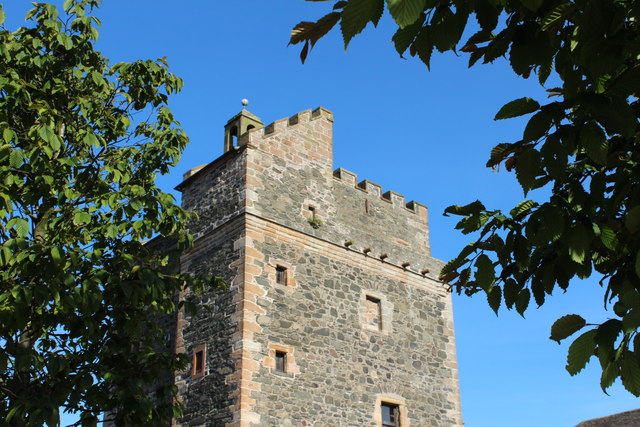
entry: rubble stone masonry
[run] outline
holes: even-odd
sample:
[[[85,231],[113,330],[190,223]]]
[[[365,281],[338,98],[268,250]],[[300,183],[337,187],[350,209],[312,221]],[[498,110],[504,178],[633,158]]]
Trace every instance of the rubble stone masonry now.
[[[321,108],[302,112],[261,129],[253,129],[238,138],[238,145],[211,163],[188,172],[178,188],[183,194],[183,206],[199,215],[189,225],[196,239],[194,249],[182,258],[183,271],[212,273],[225,279],[229,288],[198,295],[198,301],[209,306],[194,319],[178,312],[175,337],[176,350],[189,354],[206,348],[204,375],[193,375],[193,369],[175,374],[185,414],[173,424],[185,426],[381,426],[381,404],[398,407],[400,426],[462,426],[461,419],[451,297],[436,278],[442,263],[430,256],[427,208],[366,180],[358,183],[356,175],[343,169],[332,170],[332,113]]]

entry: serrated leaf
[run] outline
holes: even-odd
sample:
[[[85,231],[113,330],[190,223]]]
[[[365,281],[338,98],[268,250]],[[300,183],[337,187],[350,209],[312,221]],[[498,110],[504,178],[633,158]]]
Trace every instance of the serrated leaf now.
[[[433,50],[433,44],[432,44],[429,36],[430,32],[428,27],[423,27],[420,32],[411,46],[412,49],[414,49],[421,61],[430,69],[430,61]]]
[[[14,168],[18,168],[23,164],[24,158],[22,151],[16,149],[11,151],[11,153],[9,157],[9,162],[10,166]]]
[[[0,25],[1,25],[5,22],[6,18],[6,14],[2,8],[1,6],[0,8]]]
[[[519,292],[523,288],[518,282],[511,278],[505,281],[503,293],[506,307],[510,309],[512,308],[515,302]]]
[[[600,228],[600,237],[599,235],[601,241],[608,249],[612,250],[616,250],[618,244],[618,240],[615,232],[609,227],[604,226]],[[640,272],[638,274],[640,277]]]
[[[420,16],[425,8],[426,0],[386,0],[389,11],[394,20],[399,27],[403,28],[414,23]]]
[[[538,204],[538,203],[534,201],[530,200],[526,200],[521,202],[515,207],[510,211],[510,215],[514,218],[515,218],[529,211],[533,208],[539,205]]]
[[[476,18],[479,24],[483,31],[489,33],[495,29],[497,25],[500,11],[489,2],[484,0],[480,0],[475,2],[475,10]]]
[[[584,263],[591,240],[591,236],[587,229],[580,224],[576,224],[571,231],[568,240],[568,250],[569,254],[574,261],[579,264]]]
[[[529,289],[525,288],[519,292],[515,302],[516,311],[522,316],[524,316],[524,313],[528,307],[530,300],[531,295]]]
[[[347,48],[352,38],[363,30],[369,22],[373,22],[375,26],[382,15],[384,8],[384,0],[350,0],[346,5],[342,13],[342,18],[340,22],[341,31],[344,39],[345,49]]]
[[[623,331],[626,334],[630,334],[636,331],[640,325],[640,309],[633,308],[625,314],[622,321]]]
[[[523,142],[529,142],[536,141],[544,136],[550,129],[552,123],[552,119],[551,114],[547,111],[543,109],[531,117],[525,128],[523,135]]]
[[[636,397],[640,396],[640,360],[631,351],[625,350],[623,356],[621,366],[620,375],[624,388]]]
[[[606,390],[612,385],[615,380],[619,375],[619,371],[618,364],[609,360],[602,368],[602,372],[601,376],[600,383],[602,389],[606,394]]]
[[[531,98],[527,97],[523,97],[512,101],[504,105],[498,112],[494,118],[494,120],[501,120],[520,116],[531,113],[539,109],[540,107],[539,103]]]
[[[74,0],[65,0],[63,4],[63,10],[68,11],[73,4]]]
[[[596,332],[595,328],[584,333],[573,342],[570,346],[568,352],[566,370],[573,376],[580,372],[586,365],[592,356],[595,349],[595,343],[594,339]]]
[[[493,286],[487,294],[487,300],[489,305],[497,316],[502,299],[502,289],[498,286]]]
[[[468,14],[461,9],[454,14],[449,7],[439,7],[436,11],[431,21],[430,42],[439,52],[444,52],[454,48],[460,39],[466,25]]]
[[[599,126],[592,122],[590,122],[583,126],[580,131],[580,140],[588,156],[595,162],[601,165],[605,165],[607,160],[608,148],[608,142],[605,133]]]
[[[486,291],[490,289],[493,284],[495,280],[495,272],[494,268],[493,263],[487,255],[483,254],[477,258],[475,264],[476,268],[475,277],[478,286]]]
[[[560,343],[560,341],[568,337],[584,327],[586,323],[585,319],[578,315],[573,314],[569,314],[561,317],[552,325],[550,339]]]
[[[420,19],[413,24],[408,26],[404,28],[399,28],[396,32],[392,38],[395,48],[398,53],[401,57],[413,42],[416,37],[420,31],[422,27],[423,19]]]
[[[519,153],[517,157],[516,170],[516,177],[522,188],[525,194],[530,190],[535,187],[536,182],[535,180],[537,176],[541,174],[540,160],[541,158],[540,153],[536,150],[531,148]]]
[[[562,25],[562,22],[567,15],[572,11],[573,7],[571,3],[567,2],[557,6],[552,10],[543,18],[541,27],[542,31],[548,30],[551,26],[558,25]]]
[[[486,164],[486,167],[493,167],[497,165],[502,162],[505,158],[513,152],[512,148],[515,144],[507,143],[500,143],[494,147],[493,147],[490,153],[490,158]]]
[[[16,218],[13,227],[16,231],[17,235],[22,238],[26,237],[29,233],[29,223],[25,220],[21,218]]]
[[[289,44],[305,43],[301,52],[300,57],[303,63],[305,60],[310,47],[313,47],[317,41],[329,32],[338,22],[341,16],[342,12],[331,12],[315,22],[301,22],[292,29]]]
[[[3,138],[6,143],[9,143],[15,136],[15,132],[11,129],[7,127],[3,129]]]

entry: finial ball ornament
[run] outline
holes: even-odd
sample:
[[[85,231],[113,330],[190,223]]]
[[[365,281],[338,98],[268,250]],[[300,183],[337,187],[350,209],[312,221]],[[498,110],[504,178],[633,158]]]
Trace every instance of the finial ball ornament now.
[[[242,104],[245,108],[249,103],[248,99],[244,98],[241,101]]]

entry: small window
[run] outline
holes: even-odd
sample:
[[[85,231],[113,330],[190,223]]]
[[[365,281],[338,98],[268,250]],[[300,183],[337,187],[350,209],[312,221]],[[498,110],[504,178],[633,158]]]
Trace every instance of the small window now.
[[[206,347],[202,345],[195,348],[193,353],[192,364],[192,377],[197,378],[204,376],[205,367]]]
[[[287,283],[287,268],[282,266],[277,266],[276,269],[276,282],[277,284],[286,285]]]
[[[275,368],[276,372],[286,373],[287,352],[281,351],[276,350],[275,353]]]
[[[381,411],[382,427],[400,427],[400,416],[399,405],[386,402],[381,402]]]
[[[381,300],[377,298],[370,295],[366,295],[365,310],[365,322],[367,326],[380,330],[382,329],[382,323]]]

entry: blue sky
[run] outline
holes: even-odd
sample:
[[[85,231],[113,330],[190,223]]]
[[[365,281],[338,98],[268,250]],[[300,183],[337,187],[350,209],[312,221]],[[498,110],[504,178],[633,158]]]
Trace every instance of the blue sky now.
[[[505,102],[527,95],[544,102],[547,95],[535,80],[516,79],[505,60],[468,70],[466,56],[434,55],[430,73],[418,60],[400,60],[390,41],[394,29],[387,15],[376,30],[368,26],[363,36],[354,38],[346,54],[337,30],[318,43],[303,66],[298,59],[299,47],[287,47],[290,28],[302,20],[314,20],[329,10],[331,3],[284,0],[270,1],[258,0],[226,1],[108,0],[97,14],[103,22],[98,48],[114,62],[167,57],[172,71],[186,80],[183,92],[171,100],[172,110],[192,140],[179,166],[159,183],[168,192],[181,181],[182,172],[222,155],[224,123],[241,109],[240,99],[249,98],[249,110],[263,119],[265,124],[320,105],[334,112],[334,166],[348,169],[367,179],[429,206],[432,255],[447,261],[469,240],[453,229],[456,220],[440,215],[449,204],[464,204],[480,198],[487,207],[509,209],[525,198],[512,173],[491,171],[484,166],[490,149],[497,143],[518,140],[525,122],[519,120],[493,121],[494,115]],[[608,317],[602,309],[602,291],[595,280],[574,282],[567,293],[554,295],[541,309],[531,308],[525,319],[502,308],[497,318],[480,293],[472,298],[453,295],[463,415],[466,427],[506,427],[573,426],[583,420],[639,407],[636,399],[616,383],[606,396],[599,388],[599,366],[594,359],[580,375],[571,378],[564,369],[567,347],[548,340],[550,326],[558,317],[572,312],[596,323]],[[31,3],[25,0],[12,0],[4,5],[10,28],[20,24]]]

